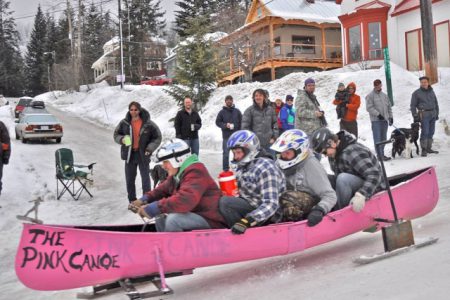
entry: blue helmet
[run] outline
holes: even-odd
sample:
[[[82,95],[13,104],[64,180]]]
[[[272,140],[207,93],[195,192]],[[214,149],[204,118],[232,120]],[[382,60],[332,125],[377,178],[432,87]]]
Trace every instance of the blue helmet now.
[[[284,132],[275,142],[271,147],[272,150],[278,153],[281,153],[290,149],[295,150],[295,157],[289,161],[278,158],[276,162],[278,166],[282,169],[286,169],[296,165],[305,159],[309,154],[309,140],[307,134],[301,130],[297,129],[292,129]]]
[[[229,138],[227,144],[227,148],[230,150],[237,148],[242,148],[246,156],[239,161],[232,160],[231,163],[237,165],[244,165],[248,163],[254,159],[258,155],[260,151],[260,143],[258,138],[255,133],[248,130],[240,130],[233,133]]]

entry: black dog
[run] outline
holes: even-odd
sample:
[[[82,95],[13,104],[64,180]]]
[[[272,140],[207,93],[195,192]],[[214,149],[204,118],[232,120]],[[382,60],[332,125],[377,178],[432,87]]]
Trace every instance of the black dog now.
[[[414,143],[416,150],[416,154],[419,155],[419,147],[417,142],[419,138],[420,123],[416,122],[411,124],[411,128],[399,128],[394,130],[391,134],[391,140],[393,140],[392,152],[392,156],[394,159],[396,154],[401,155],[405,150],[405,157],[408,158],[408,157],[413,158],[412,144]]]
[[[164,181],[168,176],[168,175],[167,171],[163,169],[161,165],[156,165],[150,170],[150,174],[154,184],[154,188],[160,183]]]

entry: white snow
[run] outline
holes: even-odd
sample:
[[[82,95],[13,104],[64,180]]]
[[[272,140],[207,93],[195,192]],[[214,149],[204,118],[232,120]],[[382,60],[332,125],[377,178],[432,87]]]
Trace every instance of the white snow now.
[[[309,22],[324,23],[339,23],[338,17],[340,14],[340,6],[333,1],[328,1],[316,0],[315,3],[309,3],[305,0],[275,0],[273,1],[261,1],[262,3],[266,2],[265,6],[271,13],[274,16],[280,17],[286,20],[291,19],[301,19]]]
[[[119,156],[119,146],[112,140],[112,130],[125,115],[129,101],[139,101],[151,114],[152,118],[160,127],[165,139],[174,136],[172,119],[178,110],[175,101],[165,93],[163,87],[141,86],[109,87],[99,85],[87,92],[52,92],[35,97],[44,101],[63,123],[65,129],[62,144],[46,143],[23,144],[14,139],[13,105],[0,107],[0,118],[9,127],[12,140],[12,157],[9,165],[4,166],[3,189],[0,199],[0,243],[1,299],[74,299],[78,290],[43,292],[28,289],[19,282],[14,272],[14,259],[22,227],[15,216],[26,212],[33,205],[29,202],[39,196],[45,199],[40,208],[39,217],[49,224],[120,224],[141,222],[136,216],[125,211],[127,204],[122,161]],[[359,233],[306,251],[285,256],[227,265],[196,269],[193,275],[169,279],[168,283],[175,291],[174,295],[160,298],[167,299],[329,299],[420,299],[425,298],[448,299],[450,271],[449,215],[450,211],[450,180],[447,175],[450,164],[449,137],[445,134],[442,119],[450,120],[450,108],[448,97],[450,90],[450,68],[439,69],[440,82],[434,86],[440,105],[440,121],[436,124],[435,147],[440,154],[409,159],[399,158],[386,163],[388,174],[396,174],[436,164],[439,181],[440,200],[434,211],[425,217],[412,221],[417,239],[429,236],[440,237],[436,244],[365,266],[357,266],[351,262],[356,257],[382,252],[381,234]],[[201,146],[200,157],[216,178],[221,164],[221,132],[215,125],[215,118],[228,94],[233,95],[237,107],[243,111],[252,103],[251,94],[257,88],[268,89],[272,100],[291,94],[295,97],[297,89],[302,87],[305,79],[312,76],[316,81],[316,93],[332,130],[338,130],[335,107],[331,102],[339,82],[355,82],[362,102],[358,117],[360,141],[373,149],[369,116],[365,109],[364,97],[371,91],[373,80],[380,77],[386,90],[384,69],[351,72],[348,68],[325,72],[291,74],[279,80],[266,83],[247,83],[219,88],[213,93],[208,104],[202,110],[203,127],[200,131]],[[97,162],[94,175],[93,200],[83,196],[78,202],[65,197],[58,201],[55,195],[54,151],[62,146],[73,149],[76,163]],[[409,110],[410,95],[418,86],[418,74],[413,74],[391,64],[395,104],[393,108],[395,125],[399,127],[408,127],[412,120]],[[101,299],[128,299],[121,291]],[[136,182],[138,192],[140,187],[138,178]]]

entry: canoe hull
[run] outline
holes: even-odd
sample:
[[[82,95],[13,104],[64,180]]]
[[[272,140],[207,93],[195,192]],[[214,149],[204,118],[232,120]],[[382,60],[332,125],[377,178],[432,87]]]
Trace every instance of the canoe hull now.
[[[361,213],[355,213],[349,207],[329,214],[320,224],[314,227],[308,227],[305,221],[279,224],[249,229],[244,235],[232,235],[228,229],[218,230],[203,230],[179,233],[168,233],[113,231],[96,230],[94,225],[87,230],[69,226],[24,224],[21,239],[16,256],[15,267],[18,278],[28,287],[37,290],[56,290],[69,289],[99,284],[120,279],[150,274],[159,272],[158,253],[165,273],[187,270],[202,267],[256,259],[286,254],[301,251],[351,234],[375,225],[387,226],[383,223],[379,224],[373,218],[393,219],[393,215],[387,193],[383,192],[372,197]],[[436,206],[439,196],[436,174],[433,166],[418,173],[409,180],[395,186],[392,190],[399,218],[411,220],[428,214]]]

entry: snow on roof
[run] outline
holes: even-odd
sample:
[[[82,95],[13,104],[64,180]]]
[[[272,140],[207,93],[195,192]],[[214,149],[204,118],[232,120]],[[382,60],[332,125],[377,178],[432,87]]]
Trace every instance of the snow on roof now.
[[[98,59],[92,64],[91,68],[100,67],[102,67],[105,56],[106,57],[113,53],[115,51],[119,50],[120,48],[120,46],[117,46],[115,47],[109,51],[106,52]]]
[[[115,36],[104,44],[103,47],[108,46],[115,45],[113,44],[118,44],[120,42],[120,38],[117,36]]]
[[[167,41],[165,39],[158,37],[150,37],[150,40],[153,42],[165,45],[167,45]]]
[[[276,16],[285,19],[299,19],[311,22],[321,23],[328,22],[339,23],[338,17],[340,14],[340,6],[333,2],[329,1],[315,0],[315,3],[310,3],[305,0],[267,0],[260,3],[266,2],[264,5],[270,12],[272,16]]]

